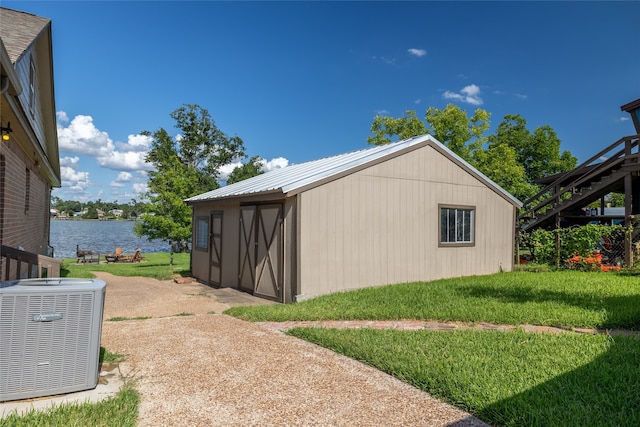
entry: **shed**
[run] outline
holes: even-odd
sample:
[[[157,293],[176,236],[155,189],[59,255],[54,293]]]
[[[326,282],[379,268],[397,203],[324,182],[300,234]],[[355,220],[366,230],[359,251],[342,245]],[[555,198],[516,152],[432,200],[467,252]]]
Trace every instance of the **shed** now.
[[[509,271],[513,268],[516,212],[521,203],[430,135],[424,135],[406,140],[285,167],[187,199],[186,203],[193,207],[193,229],[192,274],[197,280],[215,287],[233,287],[266,298],[286,303],[330,293],[389,284]]]

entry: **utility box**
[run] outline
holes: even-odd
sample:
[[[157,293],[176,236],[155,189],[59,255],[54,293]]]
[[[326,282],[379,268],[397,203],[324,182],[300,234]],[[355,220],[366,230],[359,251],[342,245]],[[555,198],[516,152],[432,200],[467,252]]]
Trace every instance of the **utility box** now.
[[[104,281],[97,279],[52,278],[48,279],[28,279],[0,282],[0,401],[14,400],[67,393],[96,388],[99,374],[98,368],[100,349],[101,331],[106,285]]]

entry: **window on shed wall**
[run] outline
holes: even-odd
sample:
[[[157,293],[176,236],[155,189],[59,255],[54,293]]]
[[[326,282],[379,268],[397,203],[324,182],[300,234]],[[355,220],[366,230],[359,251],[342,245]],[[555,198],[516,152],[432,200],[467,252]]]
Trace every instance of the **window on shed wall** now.
[[[463,206],[447,206],[439,205],[440,215],[440,238],[439,242],[440,246],[473,246],[475,238],[475,208]]]
[[[208,250],[209,230],[209,222],[207,217],[196,217],[196,236],[195,249],[207,251]]]

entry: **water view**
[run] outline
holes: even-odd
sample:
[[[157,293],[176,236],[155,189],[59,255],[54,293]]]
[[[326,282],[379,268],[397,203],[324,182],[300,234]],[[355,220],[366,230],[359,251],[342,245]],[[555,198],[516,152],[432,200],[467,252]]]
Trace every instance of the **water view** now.
[[[169,252],[169,243],[161,240],[149,241],[144,237],[140,238],[134,235],[133,230],[134,221],[65,220],[51,220],[50,243],[54,248],[54,258],[71,258],[76,257],[76,248],[78,244],[81,250],[90,250],[101,254],[114,252],[117,247],[122,248],[124,254],[134,253],[136,248],[140,248],[142,253],[159,252]]]

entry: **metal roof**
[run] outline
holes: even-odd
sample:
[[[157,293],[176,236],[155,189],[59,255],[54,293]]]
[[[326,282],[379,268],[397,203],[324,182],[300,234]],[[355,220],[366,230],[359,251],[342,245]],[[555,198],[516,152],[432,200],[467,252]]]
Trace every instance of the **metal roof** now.
[[[291,195],[306,187],[311,187],[333,177],[339,177],[350,171],[379,161],[398,152],[420,146],[432,145],[454,159],[471,172],[475,174],[516,205],[521,206],[521,202],[500,187],[430,135],[421,135],[413,138],[321,159],[293,165],[278,169],[186,199],[185,202],[191,203],[235,197],[255,195],[266,193],[281,193],[285,195]]]

